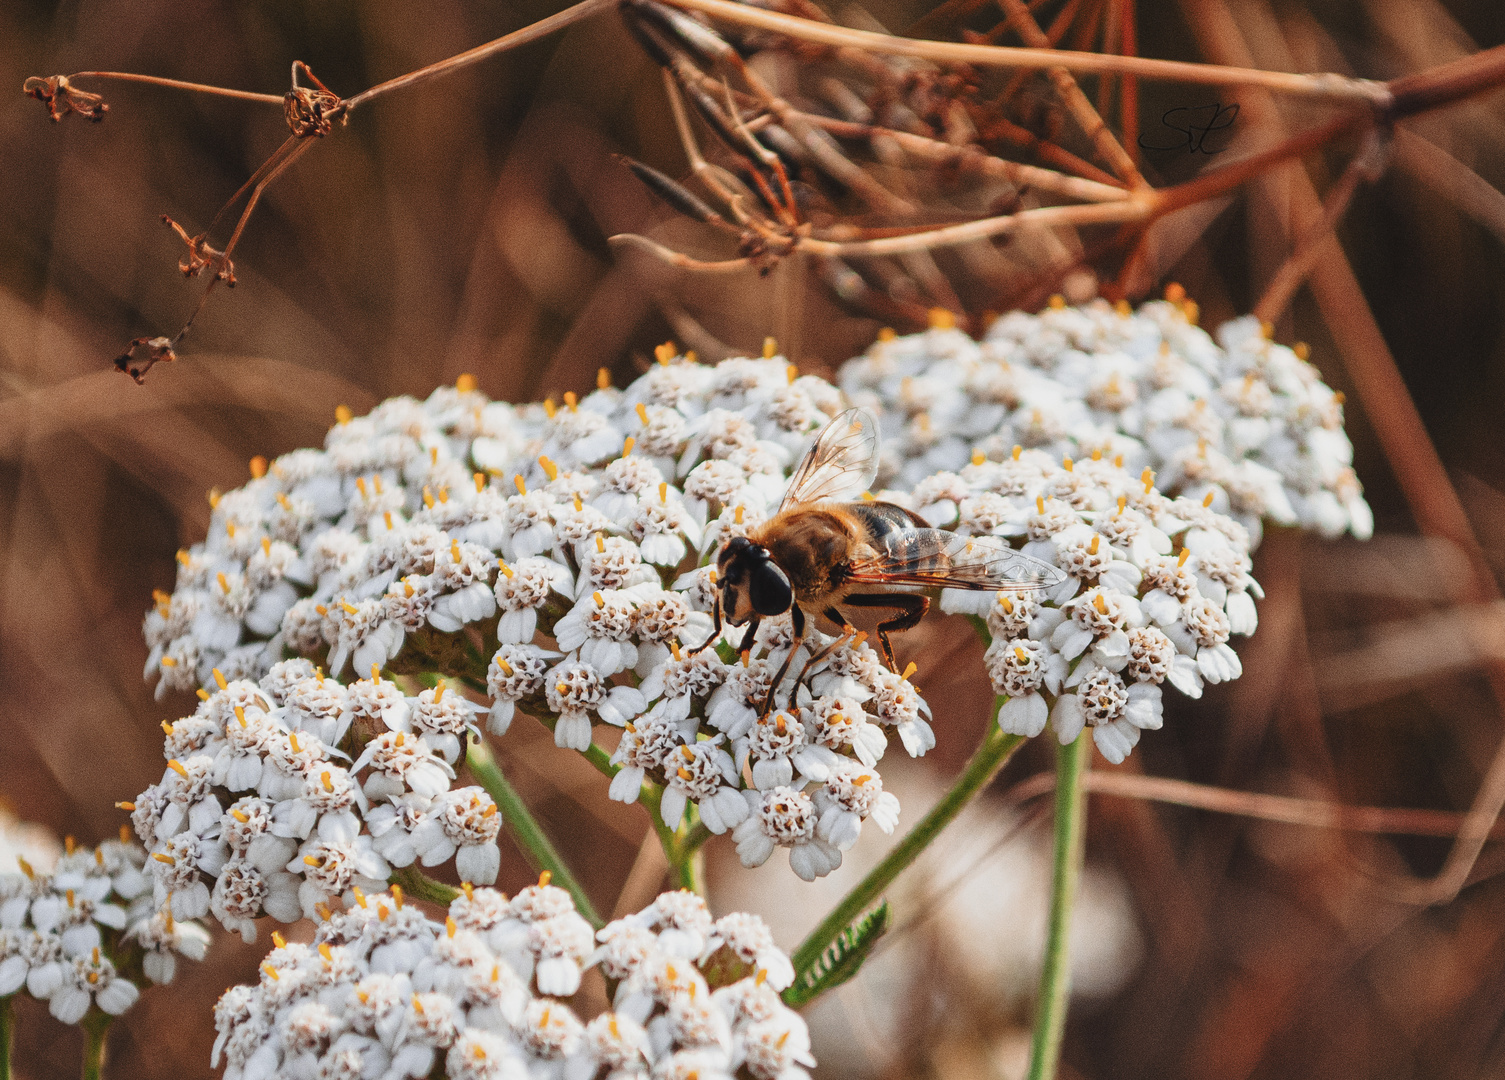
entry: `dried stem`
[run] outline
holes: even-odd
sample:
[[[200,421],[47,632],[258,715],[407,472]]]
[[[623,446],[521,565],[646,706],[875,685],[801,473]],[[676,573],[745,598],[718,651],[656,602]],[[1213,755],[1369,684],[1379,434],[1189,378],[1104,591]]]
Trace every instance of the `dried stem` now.
[[[1100,158],[1110,166],[1115,174],[1133,188],[1140,189],[1148,186],[1136,166],[1065,66],[1047,69],[1047,75],[1061,100],[1095,148]],[[1022,0],[999,0],[1000,8],[1017,27],[1021,37],[1029,47],[1047,50],[1051,44]]]
[[[1130,193],[1124,188],[986,154],[972,146],[962,147],[913,133],[801,112],[803,119],[839,138],[854,139],[889,138],[912,157],[932,167],[957,169],[1085,202],[1112,202],[1127,199]]]
[[[1323,249],[1323,243],[1332,232],[1348,206],[1360,182],[1376,180],[1381,170],[1380,158],[1382,154],[1378,132],[1371,128],[1365,144],[1324,196],[1322,214],[1275,274],[1264,293],[1254,307],[1253,314],[1263,322],[1273,323],[1280,317],[1311,270]]]
[[[1343,805],[1317,800],[1235,790],[1163,777],[1147,776],[1128,772],[1095,770],[1084,777],[1084,790],[1094,794],[1145,800],[1293,825],[1375,834],[1444,837],[1456,837],[1467,816],[1461,813],[1434,810]],[[1056,781],[1054,773],[1042,772],[1016,784],[1004,794],[1008,801],[1019,805],[1053,791]],[[1497,823],[1489,835],[1493,839],[1505,838],[1505,822]]]
[[[616,234],[608,239],[614,248],[629,248],[642,251],[661,261],[673,266],[702,273],[735,273],[754,268],[752,260],[745,258],[708,262],[695,259],[672,250],[637,234]]]
[[[676,5],[737,23],[783,34],[801,40],[880,53],[987,67],[1042,69],[1061,67],[1076,73],[1121,73],[1156,79],[1206,85],[1244,85],[1337,103],[1359,103],[1388,108],[1392,96],[1383,83],[1332,74],[1310,75],[1264,71],[1256,69],[1093,53],[916,40],[832,25],[724,0],[671,0]]]
[[[1392,98],[1387,117],[1394,120],[1425,112],[1497,89],[1505,82],[1505,44],[1478,52],[1418,73],[1397,78],[1386,85]]]
[[[448,74],[510,49],[525,45],[614,5],[612,0],[582,0],[582,2],[494,40],[447,59],[376,85],[344,101],[346,113],[382,95]]]
[[[729,189],[721,181],[716,170],[705,159],[698,146],[674,74],[666,69],[661,73],[677,131],[694,175],[726,205],[738,223],[745,226],[751,221],[740,194]]]
[[[252,101],[283,106],[284,96],[280,94],[269,94],[225,88],[216,86],[134,73],[109,71],[84,71],[68,76],[70,81],[81,79],[99,79],[139,83],[240,100]]]
[[[302,140],[284,153],[281,148],[277,153],[282,157],[254,186],[236,226],[224,248],[221,257],[226,265],[265,189],[273,182],[314,144],[312,140]],[[217,274],[210,278],[196,308],[170,343],[175,346],[184,338],[207,303],[215,288],[221,279]],[[293,140],[283,144],[285,149]]]
[[[1138,81],[1136,76],[1125,73],[1122,78],[1120,114],[1123,143],[1132,157],[1137,159],[1139,131],[1138,104]],[[1123,0],[1121,6],[1120,53],[1125,56],[1136,56],[1138,51],[1134,0]]]

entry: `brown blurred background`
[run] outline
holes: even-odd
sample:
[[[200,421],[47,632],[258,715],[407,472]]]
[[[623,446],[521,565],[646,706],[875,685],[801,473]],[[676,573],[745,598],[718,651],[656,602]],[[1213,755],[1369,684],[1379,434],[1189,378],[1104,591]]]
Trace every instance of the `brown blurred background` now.
[[[606,236],[635,230],[706,257],[728,257],[724,243],[658,205],[611,155],[628,152],[679,178],[686,173],[658,74],[610,11],[553,38],[364,108],[269,191],[235,256],[239,287],[216,296],[172,364],[138,387],[108,367],[129,338],[174,332],[199,295],[174,269],[182,247],[157,218],[167,212],[196,233],[287,133],[278,109],[120,84],[92,84],[113,106],[105,123],[51,123],[19,90],[25,76],[114,68],[280,93],[297,58],[343,95],[462,50],[557,10],[546,2],[278,0],[255,4],[183,0],[7,0],[0,16],[0,316],[0,800],[22,817],[89,840],[114,835],[123,816],[112,807],[160,776],[158,721],[190,709],[192,699],[156,704],[141,679],[140,620],[154,587],[171,588],[174,550],[202,537],[209,488],[241,484],[250,457],[319,443],[338,403],[361,411],[393,393],[420,394],[468,370],[490,395],[522,400],[589,386],[602,365],[624,384],[660,340],[703,332],[733,349],[754,350],[770,332],[806,370],[827,370],[867,345],[879,323],[840,306],[793,262],[770,274],[693,278],[613,260]],[[1100,877],[1082,977],[1096,992],[1069,1021],[1063,1075],[1100,1078],[1473,1077],[1505,1072],[1505,859],[1489,846],[1459,899],[1435,910],[1401,908],[1385,890],[1398,874],[1434,874],[1449,849],[1447,839],[1379,837],[1266,823],[1118,798],[1093,797],[1088,861]],[[1272,535],[1257,556],[1267,596],[1241,681],[1169,708],[1165,730],[1146,736],[1131,764],[1153,775],[1364,805],[1465,810],[1505,730],[1476,661],[1505,654],[1495,612],[1461,608],[1467,571],[1455,550],[1421,539],[1308,293],[1278,327],[1281,341],[1306,340],[1330,384],[1350,391],[1349,428],[1380,533],[1370,545]],[[898,929],[868,976],[813,1021],[828,1076],[1017,1076],[1028,1019],[1029,956],[1049,814],[1012,818],[997,796],[902,890]],[[1505,449],[1502,445],[1502,236],[1444,194],[1437,179],[1405,160],[1356,197],[1339,236],[1495,569],[1505,569]],[[1393,77],[1505,41],[1505,9],[1495,0],[1334,0],[1313,4],[1187,0],[1137,6],[1143,54],[1192,60],[1219,33],[1265,67]],[[642,810],[612,814],[592,772],[521,723],[498,750],[604,911],[612,910],[647,825]],[[1282,187],[1272,182],[1179,230],[1152,269],[1185,284],[1210,326],[1250,308],[1289,248]],[[212,997],[252,974],[258,950],[220,936],[209,960],[147,995],[112,1037],[113,1076],[206,1075]],[[988,702],[978,665],[932,661],[926,690],[942,720],[939,749],[901,777],[906,822],[976,743]],[[1409,125],[1497,189],[1505,186],[1505,95],[1496,94]],[[768,910],[789,944],[831,894],[728,868],[718,842],[712,883],[726,900]],[[35,1078],[74,1073],[81,1040],[23,1001],[18,1073]],[[1168,108],[1216,101],[1217,90],[1144,84],[1140,116],[1147,134]],[[899,31],[927,12],[924,0],[883,0],[867,16]],[[963,626],[938,622],[905,647],[972,650]],[[1182,179],[1215,158],[1149,154],[1151,177]],[[1048,749],[1036,745],[1008,767],[998,792],[1050,766]],[[963,941],[1001,949],[993,968],[967,958]],[[508,851],[501,886],[522,885],[525,865]],[[1311,159],[1310,173],[1321,188],[1338,160]],[[1025,881],[1014,895],[967,883]]]

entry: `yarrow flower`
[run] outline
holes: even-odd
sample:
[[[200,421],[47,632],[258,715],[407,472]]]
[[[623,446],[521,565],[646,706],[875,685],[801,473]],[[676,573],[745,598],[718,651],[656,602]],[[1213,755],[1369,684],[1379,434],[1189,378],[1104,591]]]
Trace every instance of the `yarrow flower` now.
[[[792,469],[819,429],[847,403],[832,385],[799,374],[777,356],[702,366],[664,346],[657,365],[629,386],[524,407],[487,401],[465,378],[422,401],[395,397],[359,419],[342,412],[323,449],[284,454],[244,487],[217,498],[209,539],[181,553],[178,589],[161,597],[145,622],[160,691],[197,685],[209,701],[171,742],[168,774],[138,801],[137,830],[151,846],[158,893],[179,918],[209,910],[246,933],[261,912],[289,918],[376,887],[392,868],[454,859],[476,884],[495,874],[493,816],[450,785],[466,740],[481,728],[503,736],[519,712],[542,719],[563,749],[610,748],[612,799],[647,802],[670,829],[692,815],[714,833],[730,832],[749,867],[785,846],[802,877],[832,871],[867,822],[891,832],[899,811],[878,770],[891,738],[913,757],[936,746],[930,707],[907,672],[889,671],[861,634],[832,638],[811,625],[797,642],[789,618],[766,618],[744,654],[739,630],[712,636],[717,545],[775,513]],[[1165,682],[1192,696],[1241,672],[1229,639],[1257,626],[1249,551],[1267,507],[1253,514],[1232,478],[1175,455],[1191,445],[1234,462],[1244,480],[1283,459],[1246,424],[1239,455],[1219,449],[1232,409],[1277,410],[1293,462],[1335,452],[1334,409],[1295,358],[1266,341],[1238,338],[1246,366],[1267,372],[1272,396],[1212,394],[1227,356],[1172,303],[1128,314],[1097,306],[1006,318],[981,346],[946,330],[883,342],[845,370],[849,396],[885,412],[886,499],[963,536],[980,552],[1016,550],[1059,571],[1034,591],[945,592],[941,607],[981,617],[992,638],[985,671],[1000,695],[1004,731],[1073,738],[1085,727],[1114,762],[1162,720]],[[487,690],[489,707],[441,686],[406,692],[381,672],[440,672]],[[1145,462],[1161,463],[1185,495],[1164,494]],[[362,678],[345,686],[325,674],[354,664]]]
[[[1160,728],[1163,716],[1162,686],[1167,682],[1192,698],[1201,696],[1204,685],[1236,678],[1243,669],[1228,642],[1235,626],[1227,611],[1237,612],[1239,634],[1252,633],[1257,623],[1253,598],[1263,594],[1250,574],[1249,533],[1237,522],[1211,509],[1212,499],[1171,498],[1158,491],[1149,468],[1133,476],[1119,460],[1054,461],[1043,452],[1015,447],[1004,462],[993,464],[980,456],[958,478],[963,503],[991,493],[1001,498],[994,535],[1020,537],[1024,552],[1053,563],[1067,576],[1060,585],[1032,593],[943,591],[941,608],[984,618],[992,640],[985,655],[986,673],[1002,700],[997,719],[1003,731],[1031,738],[1050,724],[1062,743],[1073,742],[1086,727],[1106,759],[1122,763],[1145,730]]]
[[[638,1078],[745,1074],[759,1080],[801,1080],[813,1064],[805,1022],[781,1002],[777,991],[793,982],[793,969],[757,916],[738,913],[713,921],[701,899],[689,893],[664,893],[649,908],[592,932],[564,891],[542,883],[511,898],[491,889],[466,887],[439,923],[405,902],[400,892],[358,894],[355,903],[321,921],[310,946],[276,940],[255,984],[231,987],[216,1004],[212,1064],[229,1080],[280,1075],[323,1077],[418,1077],[441,1072],[454,1080],[539,1076]],[[585,1022],[561,998],[575,993],[582,967],[598,966],[617,986],[611,1009]]]
[[[373,669],[373,677],[344,686],[320,674],[304,659],[291,659],[275,664],[260,680],[227,680],[216,669],[217,691],[203,693],[195,714],[164,726],[167,763],[162,779],[128,804],[138,838],[149,847],[145,865],[153,906],[166,918],[184,920],[211,913],[226,927],[254,940],[256,919],[266,914],[289,923],[352,900],[356,890],[382,890],[394,866],[434,866],[453,859],[462,881],[485,884],[496,880],[500,816],[491,798],[477,787],[450,789],[460,742],[483,709],[441,684],[410,697]]]
[[[823,784],[841,759],[873,767],[894,732],[915,755],[935,744],[925,705],[909,684],[888,676],[865,641],[839,643],[813,635],[794,659],[807,660],[824,644],[838,645],[805,687],[780,686],[790,710],[770,725],[756,725],[773,673],[792,647],[789,620],[771,621],[744,662],[726,651],[732,634],[710,641],[716,583],[698,564],[774,511],[796,457],[843,403],[830,384],[794,373],[782,358],[736,359],[710,369],[660,349],[660,364],[624,391],[605,387],[578,400],[519,407],[486,401],[466,380],[425,400],[392,398],[363,418],[341,413],[322,450],[298,450],[257,469],[251,484],[216,498],[209,539],[180,553],[178,589],[160,595],[145,624],[159,694],[197,686],[215,705],[183,726],[162,783],[138,800],[137,825],[159,855],[159,892],[179,911],[208,910],[247,933],[258,914],[307,915],[357,884],[369,892],[391,868],[456,857],[474,882],[489,880],[491,843],[470,827],[443,830],[450,784],[468,733],[505,734],[519,710],[548,722],[560,747],[589,750],[597,723],[620,728],[612,798],[635,802],[650,782],[660,793],[655,811],[668,823],[693,813],[716,833],[738,827],[750,814],[745,787]],[[484,710],[444,686],[407,692],[380,673],[440,670],[484,685],[492,701]],[[498,642],[483,671],[462,664],[462,632]]]
[[[50,871],[31,865],[24,856],[12,855],[18,871],[0,873],[0,998],[24,990],[34,998],[47,1001],[50,1013],[64,1024],[78,1024],[93,1006],[112,1017],[130,1009],[146,986],[173,980],[178,955],[197,960],[204,957],[210,936],[197,922],[174,919],[169,911],[156,911],[149,877],[142,871],[146,852],[129,839],[129,830],[123,828],[121,839],[90,848],[76,846],[71,836]],[[14,848],[10,837],[0,833],[0,848]]]
[[[1196,305],[1174,286],[1164,299],[1133,309],[1100,301],[1073,307],[1058,301],[1035,315],[1015,311],[996,320],[979,343],[947,325],[909,336],[887,335],[841,369],[837,381],[852,403],[877,412],[887,434],[881,484],[915,491],[918,511],[942,528],[958,511],[960,490],[929,480],[942,470],[962,472],[976,449],[992,464],[1004,462],[1014,444],[1045,451],[1053,458],[1122,457],[1131,474],[1150,467],[1160,478],[1162,490],[1200,500],[1212,493],[1215,508],[1234,517],[1258,542],[1262,522],[1300,526],[1332,537],[1348,531],[1363,540],[1373,532],[1373,518],[1352,467],[1353,449],[1343,429],[1342,396],[1325,385],[1301,344],[1292,349],[1271,341],[1269,331],[1250,315],[1221,325],[1215,339],[1196,325]],[[935,493],[920,499],[924,486]]]

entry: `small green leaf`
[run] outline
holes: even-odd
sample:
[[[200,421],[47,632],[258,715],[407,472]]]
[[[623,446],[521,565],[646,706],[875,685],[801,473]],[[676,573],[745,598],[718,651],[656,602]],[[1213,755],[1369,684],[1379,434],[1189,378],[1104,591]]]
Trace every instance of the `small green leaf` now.
[[[879,940],[889,928],[891,921],[891,908],[885,900],[878,907],[844,929],[812,965],[798,974],[793,984],[783,992],[783,1002],[792,1007],[797,1007],[846,982],[856,974]]]

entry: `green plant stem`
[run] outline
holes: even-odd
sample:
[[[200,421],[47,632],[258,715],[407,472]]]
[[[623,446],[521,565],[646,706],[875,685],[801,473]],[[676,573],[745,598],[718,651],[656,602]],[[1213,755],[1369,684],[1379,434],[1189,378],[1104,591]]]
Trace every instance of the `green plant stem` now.
[[[0,997],[0,1080],[11,1080],[12,1072],[11,1060],[14,1041],[14,1016],[13,1005],[15,994]]]
[[[446,906],[460,895],[460,890],[427,876],[416,865],[395,869],[389,880],[390,884],[400,887],[405,895],[413,899],[426,901]]]
[[[697,822],[685,832],[680,841],[681,848],[686,852],[694,852],[700,848],[714,835],[703,822]]]
[[[551,872],[551,883],[569,892],[579,912],[597,929],[605,925],[583,889],[520,796],[500,770],[488,746],[478,740],[469,747],[466,760],[472,774],[499,806],[505,826],[535,869]]]
[[[962,774],[950,790],[808,936],[792,956],[795,972],[804,972],[821,957],[824,951],[900,874],[991,780],[1016,749],[1025,741],[1023,737],[1002,733],[996,725],[997,711],[1005,699],[998,698],[987,733]]]
[[[705,896],[703,852],[699,849],[712,834],[701,821],[681,822],[679,829],[671,829],[662,822],[661,801],[665,789],[652,782],[644,782],[639,800],[649,813],[651,823],[659,840],[674,879],[680,887]]]
[[[704,871],[704,852],[699,849],[685,852],[675,868],[677,880],[680,888],[690,890],[703,898],[706,894]]]
[[[86,1039],[81,1076],[85,1080],[102,1080],[108,1031],[113,1017],[106,1013],[95,1011],[81,1023]]]
[[[1070,924],[1082,868],[1085,813],[1082,774],[1092,741],[1084,732],[1071,744],[1060,748],[1057,758],[1052,894],[1047,944],[1038,1000],[1028,1080],[1052,1080],[1056,1075],[1070,992],[1070,965],[1069,944]]]

